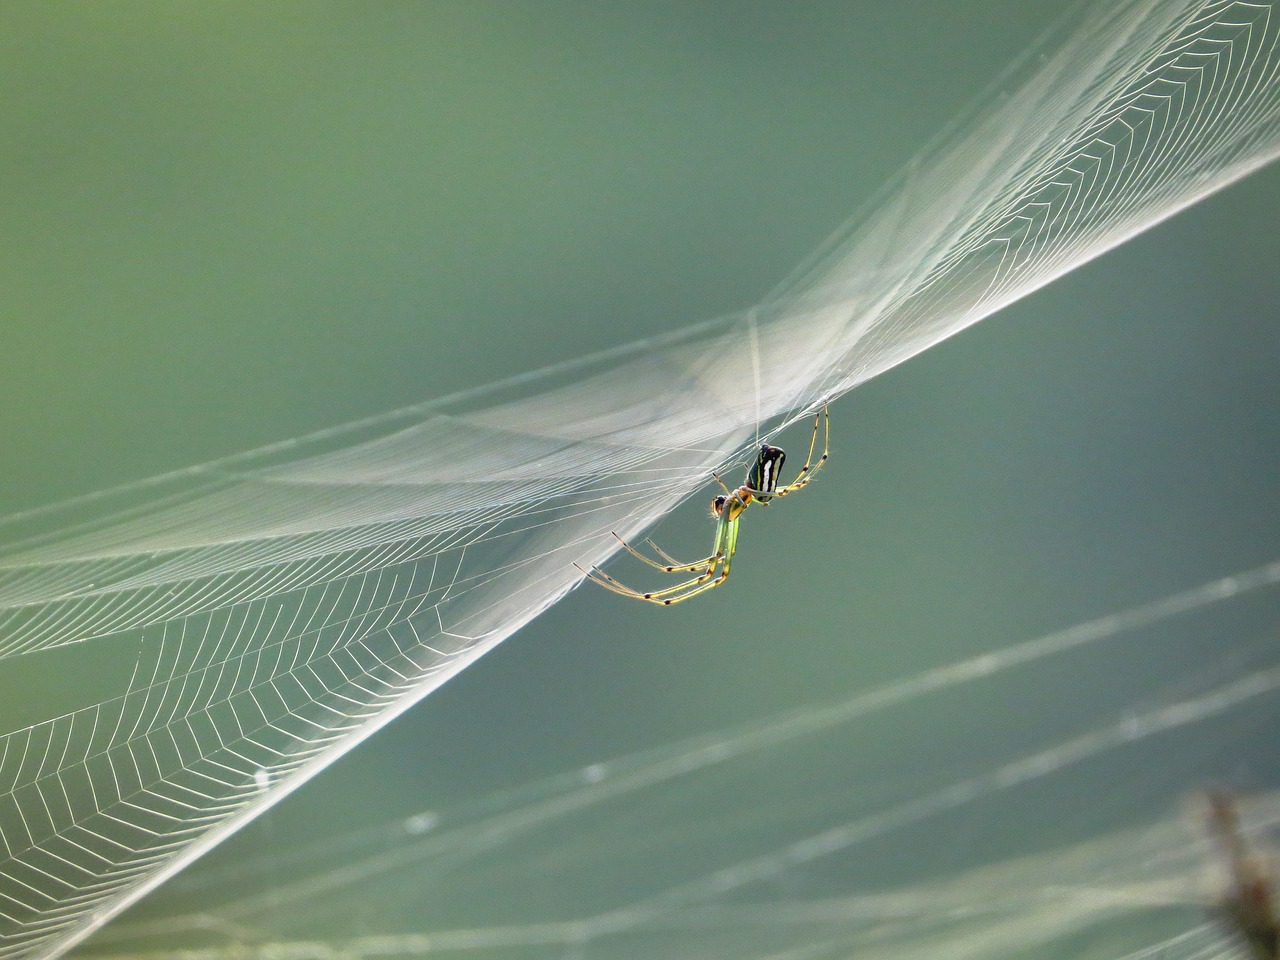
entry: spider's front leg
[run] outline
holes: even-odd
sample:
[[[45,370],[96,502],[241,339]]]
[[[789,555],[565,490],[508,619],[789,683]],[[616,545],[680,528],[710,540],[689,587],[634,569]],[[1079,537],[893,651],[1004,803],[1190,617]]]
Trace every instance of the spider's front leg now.
[[[725,545],[723,566],[718,576],[711,578],[712,570],[707,575],[699,579],[706,582],[699,583],[694,580],[683,586],[692,588],[677,596],[673,596],[666,599],[652,601],[669,605],[689,599],[719,586],[727,581],[730,571],[731,561],[736,549],[739,522],[738,517],[726,521]]]
[[[659,590],[643,592],[627,586],[597,567],[586,570],[575,563],[576,567],[595,583],[621,595],[664,605],[669,605],[684,597],[673,596],[684,591],[696,590],[700,592],[709,581],[714,585],[723,580],[725,575],[723,571],[717,578],[715,565],[704,570],[699,577]]]
[[[647,538],[645,542],[666,562],[658,562],[640,552],[615,533],[612,534],[627,551],[650,566],[667,573],[686,572],[692,572],[713,569],[722,560],[718,542],[714,545],[715,552],[709,556],[700,560],[689,563],[682,563],[665,552],[651,539]]]
[[[712,516],[717,520],[716,531],[711,554],[702,559],[687,563],[678,560],[659,547],[650,537],[645,542],[664,562],[656,561],[636,549],[616,533],[612,534],[629,553],[649,565],[666,573],[687,572],[700,572],[712,573],[724,557],[723,547],[726,522],[737,515],[745,505],[725,486],[718,476],[712,474],[725,491],[725,494],[714,498],[711,505]]]
[[[670,587],[652,591],[640,591],[628,586],[596,567],[586,570],[577,566],[588,578],[615,593],[663,605],[669,605],[722,583],[727,576],[729,562],[736,545],[739,511],[732,510],[728,498],[716,498],[725,501],[720,506],[712,556],[683,572],[698,572],[699,576]],[[662,566],[638,553],[614,533],[620,543],[636,556],[665,571],[668,567]]]

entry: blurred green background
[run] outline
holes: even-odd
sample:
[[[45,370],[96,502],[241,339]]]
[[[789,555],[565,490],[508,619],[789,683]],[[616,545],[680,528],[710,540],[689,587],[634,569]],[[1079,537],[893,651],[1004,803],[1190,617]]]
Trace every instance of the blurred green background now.
[[[0,7],[0,290],[0,514],[118,484],[486,382],[752,305],[1066,9],[1061,3],[996,0],[985,3],[546,3],[7,3]],[[832,409],[832,464],[808,494],[747,524],[732,584],[695,603],[661,611],[592,589],[579,591],[278,808],[217,856],[318,831],[448,803],[643,747],[857,690],[1280,557],[1279,170],[1266,170],[849,395]],[[1275,756],[1244,748],[1218,771],[1249,789],[1276,783]],[[683,546],[709,535],[700,500],[665,523],[662,537]],[[991,705],[990,737],[997,741],[1034,720]],[[1274,628],[1274,599],[1247,629]],[[1070,691],[1071,708],[1088,712],[1087,687]],[[904,733],[904,764],[919,747]]]

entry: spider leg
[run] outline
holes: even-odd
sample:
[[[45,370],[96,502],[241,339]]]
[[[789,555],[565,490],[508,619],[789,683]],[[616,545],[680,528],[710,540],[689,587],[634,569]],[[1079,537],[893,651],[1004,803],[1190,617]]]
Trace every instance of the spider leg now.
[[[624,595],[631,596],[637,595],[633,591],[614,580],[602,571],[595,567],[586,568],[574,561],[573,566],[588,579],[603,587]]]
[[[683,572],[700,572],[699,576],[676,585],[655,591],[637,592],[640,598],[654,602],[667,603],[664,598],[704,583],[715,576],[717,567],[726,559],[722,546],[728,542],[728,538],[732,536],[736,542],[737,519],[733,520],[722,517],[717,523],[713,546],[713,553],[706,561]]]
[[[721,551],[722,544],[731,544],[735,550],[739,519],[730,520],[723,516],[718,523],[713,547],[716,552],[703,564],[688,572],[701,571],[699,576],[675,585],[658,590],[642,592],[628,586],[596,567],[586,570],[575,564],[588,578],[615,593],[664,605],[676,602],[692,592],[701,592],[709,583],[714,585],[723,581],[727,571],[722,571],[718,577],[716,572],[722,562],[727,566],[727,553]],[[636,555],[657,566],[638,553]],[[630,547],[618,538],[626,546]]]
[[[697,577],[671,587],[655,591],[650,591],[640,595],[640,598],[652,602],[667,605],[682,597],[674,596],[691,589],[696,589],[717,577],[715,567],[708,569]]]
[[[806,460],[793,482],[774,491],[773,496],[782,497],[799,490],[808,484],[827,461],[829,454],[829,414],[825,404],[822,411],[815,415],[814,423],[810,446]],[[824,446],[822,454],[816,464],[812,463],[820,421],[824,428]]]
[[[626,550],[634,556],[653,567],[667,573],[700,571],[714,566],[720,559],[718,552],[700,560],[690,563],[683,563],[672,557],[660,548],[650,539],[646,539],[646,543],[654,549],[668,563],[660,563],[648,557],[633,547],[614,532],[613,535]]]
[[[592,567],[588,570],[578,565],[579,570],[585,574],[588,579],[607,589],[625,596],[639,598],[643,595],[621,583],[598,568]]]
[[[593,568],[585,572],[588,578],[607,589],[619,594],[664,605],[674,602],[663,598],[692,588],[696,588],[715,577],[715,568],[708,569],[701,576],[661,590],[645,592],[640,592],[622,583],[598,568]]]
[[[725,539],[726,543],[724,563],[719,575],[711,578],[713,571],[708,571],[708,576],[699,579],[706,581],[699,584],[696,580],[684,585],[692,588],[681,594],[664,599],[651,601],[668,606],[691,598],[710,590],[724,583],[729,576],[731,559],[736,550],[739,520],[729,521],[729,528]]]
[[[722,553],[718,552],[700,560],[690,563],[684,563],[673,557],[661,548],[650,537],[644,542],[660,556],[671,565],[660,567],[666,572],[673,572],[699,570],[717,563],[723,558]]]
[[[677,560],[663,550],[650,538],[646,538],[645,543],[657,553],[662,558],[672,564],[678,566],[682,566],[681,562]]]
[[[643,594],[621,583],[598,568],[593,567],[588,570],[576,564],[575,565],[584,575],[598,585],[620,595],[640,599],[645,599]]]
[[[645,597],[641,598],[667,606],[686,600],[705,592],[724,583],[728,575],[727,569],[722,569],[719,575],[711,579],[703,578],[705,582],[700,583],[694,582],[684,585],[693,587],[681,595],[660,599]]]

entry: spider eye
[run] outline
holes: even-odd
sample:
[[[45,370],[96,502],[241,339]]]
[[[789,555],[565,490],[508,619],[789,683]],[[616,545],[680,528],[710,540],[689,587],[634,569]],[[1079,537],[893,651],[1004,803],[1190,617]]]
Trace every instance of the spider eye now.
[[[711,516],[718,519],[722,514],[728,498],[724,495],[720,495],[713,498],[711,505]]]

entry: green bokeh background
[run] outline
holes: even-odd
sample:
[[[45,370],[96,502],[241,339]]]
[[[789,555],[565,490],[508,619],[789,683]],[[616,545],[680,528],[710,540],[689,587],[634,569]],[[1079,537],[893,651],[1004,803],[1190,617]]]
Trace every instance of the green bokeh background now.
[[[0,291],[0,514],[110,486],[483,383],[752,305],[1063,12],[1062,3],[591,3],[8,3],[0,7]],[[272,837],[283,837],[448,803],[657,743],[852,691],[1280,557],[1279,170],[1266,170],[849,395],[833,408],[833,462],[810,494],[749,522],[731,586],[666,612],[580,590],[270,814]],[[664,525],[663,537],[683,546],[707,535],[699,502]],[[1275,785],[1273,756],[1235,758],[1243,787]],[[992,708],[992,738],[1025,721]]]

